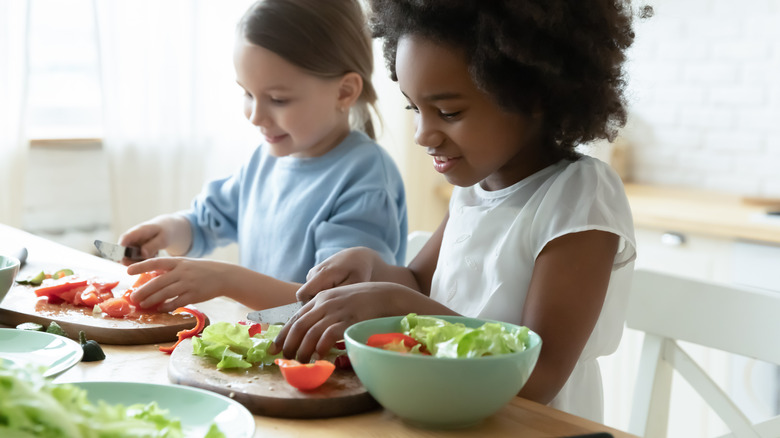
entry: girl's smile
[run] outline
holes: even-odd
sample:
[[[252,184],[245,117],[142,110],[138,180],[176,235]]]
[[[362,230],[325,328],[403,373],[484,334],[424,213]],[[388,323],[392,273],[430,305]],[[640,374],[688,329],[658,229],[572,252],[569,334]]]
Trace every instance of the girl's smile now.
[[[435,170],[440,173],[445,174],[451,170],[457,163],[461,159],[458,157],[449,157],[437,155],[433,155],[434,167]]]
[[[234,55],[237,82],[245,91],[244,114],[251,123],[258,127],[270,147],[269,151],[276,156],[311,157],[321,156],[340,143],[349,134],[348,112],[338,110],[343,104],[344,78],[321,78],[303,70],[270,50],[247,42],[239,38],[236,43]]]

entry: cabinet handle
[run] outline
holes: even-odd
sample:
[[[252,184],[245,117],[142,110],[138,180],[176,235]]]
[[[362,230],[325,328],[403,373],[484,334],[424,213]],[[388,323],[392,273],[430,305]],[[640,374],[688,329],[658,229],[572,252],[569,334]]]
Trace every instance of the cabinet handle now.
[[[685,244],[686,240],[685,235],[679,233],[673,232],[664,232],[661,237],[661,243],[667,246],[681,246]]]

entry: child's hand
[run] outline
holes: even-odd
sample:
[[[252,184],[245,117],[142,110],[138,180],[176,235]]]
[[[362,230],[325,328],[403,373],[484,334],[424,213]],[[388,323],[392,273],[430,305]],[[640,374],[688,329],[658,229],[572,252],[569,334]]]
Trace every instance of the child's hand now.
[[[282,350],[286,358],[296,358],[302,362],[308,362],[315,351],[321,356],[325,356],[336,343],[343,339],[345,330],[354,323],[369,319],[390,316],[401,316],[412,312],[434,315],[458,315],[450,309],[415,290],[397,283],[383,282],[363,282],[322,291],[306,304],[297,313],[281,330],[269,351],[272,355]]]
[[[133,246],[141,249],[141,256],[145,259],[154,257],[158,254],[159,250],[164,248],[168,245],[164,243],[165,239],[163,228],[156,224],[152,223],[142,223],[130,229],[120,236],[118,244],[125,246]],[[129,267],[132,261],[122,262]]]
[[[145,258],[151,258],[156,256],[160,250],[167,249],[173,255],[184,255],[190,247],[192,241],[190,224],[186,218],[178,214],[169,214],[160,216],[131,228],[120,236],[118,244],[125,246],[135,246],[141,248],[141,255]]]
[[[142,309],[151,308],[162,302],[157,309],[161,312],[168,312],[185,305],[197,303],[221,296],[231,275],[229,271],[233,265],[216,261],[166,257],[146,260],[132,265],[127,270],[128,274],[133,275],[145,272],[157,271],[164,272],[138,288],[131,296],[132,300],[140,305]]]
[[[307,282],[296,292],[297,301],[308,302],[322,291],[340,286],[369,281],[371,278],[375,260],[378,256],[374,250],[362,247],[356,247],[343,250],[335,254],[310,270],[307,275]]]

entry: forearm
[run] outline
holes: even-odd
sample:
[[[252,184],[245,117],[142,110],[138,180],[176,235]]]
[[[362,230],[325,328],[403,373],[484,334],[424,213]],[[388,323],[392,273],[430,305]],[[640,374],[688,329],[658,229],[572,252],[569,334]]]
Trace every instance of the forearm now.
[[[284,281],[251,270],[237,265],[233,265],[225,275],[225,286],[222,294],[235,300],[253,309],[263,309],[292,303],[296,301],[296,292],[302,284]]]

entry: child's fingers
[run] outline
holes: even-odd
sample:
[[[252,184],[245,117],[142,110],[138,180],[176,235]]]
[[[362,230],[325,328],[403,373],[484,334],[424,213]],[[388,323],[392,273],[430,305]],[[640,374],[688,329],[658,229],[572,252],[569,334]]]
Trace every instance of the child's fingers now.
[[[349,277],[349,271],[322,265],[319,270],[301,286],[296,293],[296,300],[304,302],[308,302],[321,292],[335,287],[344,284]]]
[[[179,259],[170,257],[164,258],[154,258],[131,264],[127,269],[127,273],[130,275],[135,275],[147,272],[152,272],[156,271],[163,272],[168,272],[174,269],[179,264]]]

